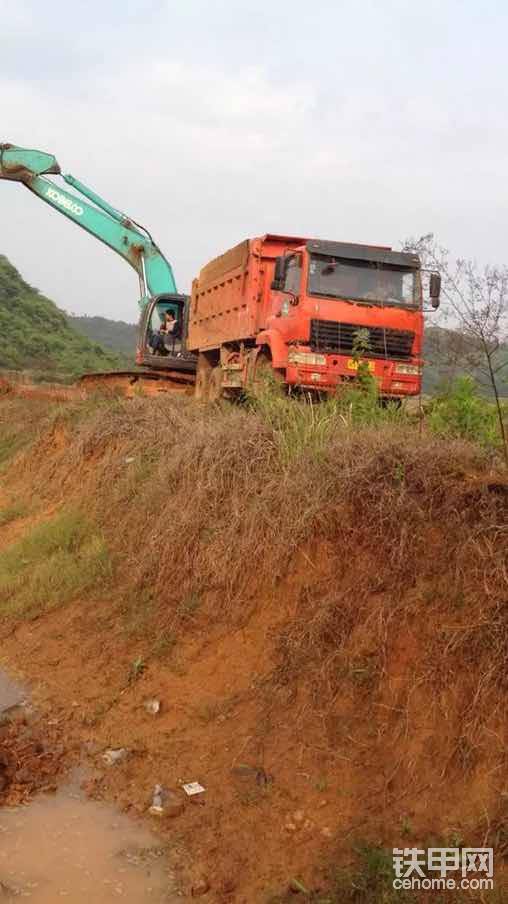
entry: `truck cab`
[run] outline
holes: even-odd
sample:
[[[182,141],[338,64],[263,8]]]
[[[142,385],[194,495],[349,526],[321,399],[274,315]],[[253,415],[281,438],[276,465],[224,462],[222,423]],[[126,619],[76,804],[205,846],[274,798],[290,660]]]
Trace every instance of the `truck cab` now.
[[[382,396],[398,398],[419,393],[421,381],[423,326],[421,266],[417,255],[393,251],[389,248],[312,240],[276,258],[267,311],[267,331],[278,335],[287,349],[285,366],[287,384],[331,388],[354,377],[361,357],[376,380]]]

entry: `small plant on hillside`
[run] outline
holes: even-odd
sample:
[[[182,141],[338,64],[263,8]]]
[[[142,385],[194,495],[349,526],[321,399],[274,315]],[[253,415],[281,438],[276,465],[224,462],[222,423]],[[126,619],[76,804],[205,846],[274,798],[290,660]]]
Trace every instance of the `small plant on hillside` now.
[[[377,388],[376,383],[370,371],[368,361],[364,360],[371,347],[369,333],[369,329],[358,329],[354,334],[352,348],[352,358],[355,363],[357,380],[361,388],[365,391],[377,395]]]
[[[189,618],[193,616],[199,608],[201,602],[201,598],[199,594],[195,592],[191,592],[186,595],[179,605],[178,610],[179,615],[183,618]]]
[[[356,865],[352,868],[339,870],[335,882],[334,892],[330,899],[331,904],[406,904],[410,899],[404,892],[393,888],[393,881],[394,877],[392,852],[375,845],[362,844],[356,849],[357,859]]]
[[[130,666],[128,678],[128,683],[131,684],[138,680],[142,676],[146,670],[146,663],[143,657],[139,656],[134,660],[133,660]]]
[[[393,476],[396,483],[403,484],[405,477],[405,467],[401,462],[397,462],[394,467],[393,472]]]
[[[177,640],[175,634],[170,628],[159,632],[155,639],[152,652],[154,656],[162,658],[163,657],[168,657],[171,653],[176,645]]]
[[[401,823],[401,832],[404,837],[409,837],[413,834],[414,830],[411,821],[408,817],[404,817]]]
[[[318,792],[323,793],[327,791],[329,787],[328,781],[324,778],[319,778],[315,783],[314,787]]]
[[[394,876],[392,852],[375,845],[364,844],[356,848],[356,862],[350,868],[340,868],[330,882],[331,888],[326,892],[309,890],[303,881],[293,879],[290,883],[290,891],[287,895],[271,897],[268,904],[285,904],[293,899],[295,892],[300,894],[299,900],[308,904],[412,904],[417,901],[417,895],[411,895],[404,891],[392,888]]]

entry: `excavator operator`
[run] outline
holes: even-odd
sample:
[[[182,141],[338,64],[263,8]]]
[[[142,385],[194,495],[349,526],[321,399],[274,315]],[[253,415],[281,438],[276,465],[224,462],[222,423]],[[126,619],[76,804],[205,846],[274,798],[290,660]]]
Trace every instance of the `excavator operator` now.
[[[167,353],[174,354],[176,341],[181,335],[181,327],[172,310],[167,310],[164,315],[164,321],[162,322],[158,333],[153,334],[150,343],[154,353],[163,355]]]

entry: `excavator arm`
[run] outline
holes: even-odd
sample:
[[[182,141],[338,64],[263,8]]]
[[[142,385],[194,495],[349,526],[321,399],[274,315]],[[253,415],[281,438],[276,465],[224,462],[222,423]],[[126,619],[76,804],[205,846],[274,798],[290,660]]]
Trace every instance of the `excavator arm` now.
[[[115,251],[131,265],[138,275],[140,286],[140,306],[142,310],[151,297],[163,294],[174,294],[177,290],[171,266],[151,237],[149,232],[116,209],[90,189],[71,175],[63,175],[55,157],[40,151],[24,149],[8,144],[0,144],[0,178],[22,183],[42,200]],[[73,188],[71,193],[46,176],[61,175],[64,181]]]

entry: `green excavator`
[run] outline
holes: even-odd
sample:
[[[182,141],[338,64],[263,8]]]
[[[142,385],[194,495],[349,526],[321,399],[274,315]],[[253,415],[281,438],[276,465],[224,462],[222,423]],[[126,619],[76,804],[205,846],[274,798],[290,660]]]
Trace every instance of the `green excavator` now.
[[[95,382],[112,380],[116,384],[121,376],[133,383],[143,379],[162,381],[167,384],[193,384],[196,365],[196,359],[187,352],[185,344],[189,307],[189,297],[178,293],[171,265],[146,229],[115,208],[72,175],[62,174],[59,164],[52,154],[0,143],[0,179],[19,182],[43,201],[116,252],[137,272],[140,288],[139,306],[140,313],[136,359],[139,370],[112,373],[84,375],[83,381]],[[161,330],[169,312],[173,313],[176,325],[171,336],[162,337]],[[47,176],[60,176],[74,191],[68,191]]]

